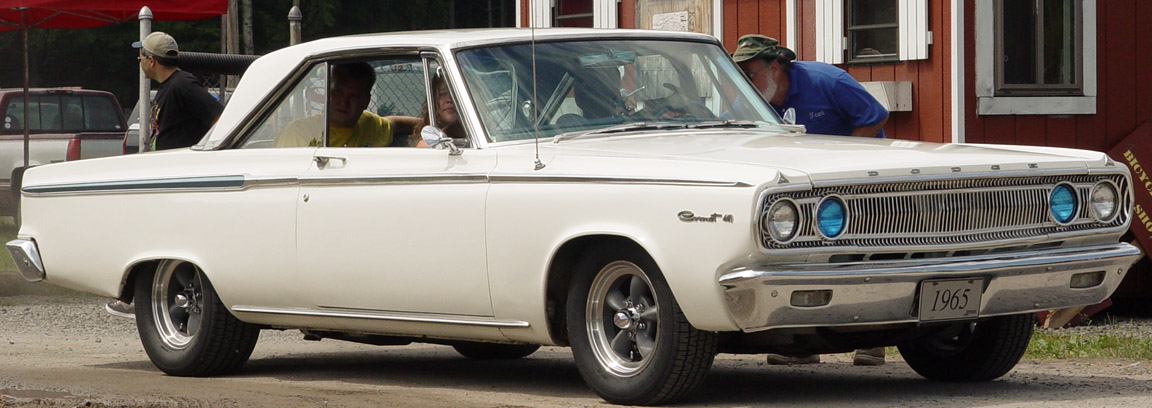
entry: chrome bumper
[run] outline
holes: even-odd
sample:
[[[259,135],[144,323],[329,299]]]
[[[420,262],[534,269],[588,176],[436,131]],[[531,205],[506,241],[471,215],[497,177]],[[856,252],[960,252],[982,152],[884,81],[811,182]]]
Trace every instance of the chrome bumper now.
[[[916,315],[919,283],[928,279],[980,277],[986,283],[979,310],[979,317],[1015,314],[1094,304],[1107,299],[1120,283],[1129,267],[1140,257],[1140,251],[1128,243],[1119,243],[1114,245],[963,257],[886,261],[872,261],[832,264],[799,264],[736,268],[720,278],[729,310],[739,327],[747,332],[790,327],[819,327],[870,324],[913,323],[920,321]],[[791,304],[792,291],[832,290],[831,300],[827,305],[815,307],[798,307]],[[1071,276],[1078,273],[1103,271],[1105,278],[1099,285],[1086,288],[1071,288]]]
[[[23,278],[32,282],[37,282],[43,280],[45,276],[45,271],[36,245],[32,240],[17,239],[8,242],[6,246],[10,254]]]

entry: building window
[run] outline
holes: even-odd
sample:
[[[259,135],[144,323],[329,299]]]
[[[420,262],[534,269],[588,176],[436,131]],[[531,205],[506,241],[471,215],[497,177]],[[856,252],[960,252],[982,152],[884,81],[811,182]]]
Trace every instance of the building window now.
[[[1097,0],[973,0],[975,4],[975,85],[978,115],[1026,115],[1095,114],[1097,94]]]
[[[847,43],[847,63],[871,63],[889,61],[897,61],[899,52],[899,15],[896,0],[849,0],[846,9],[845,28]]]
[[[928,59],[932,35],[929,29],[928,0],[813,0],[815,7],[815,29],[816,54],[812,59],[833,64],[891,62]]]
[[[1077,0],[996,0],[994,5],[995,15],[995,54],[996,85],[995,96],[1083,95],[1083,65],[1080,42],[1082,38],[1083,21],[1082,2]]]
[[[553,27],[594,27],[593,0],[556,0]]]

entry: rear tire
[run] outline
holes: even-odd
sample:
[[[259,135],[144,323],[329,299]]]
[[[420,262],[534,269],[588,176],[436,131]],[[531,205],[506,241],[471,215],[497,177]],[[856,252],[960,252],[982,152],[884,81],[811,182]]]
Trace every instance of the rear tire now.
[[[989,381],[1000,377],[1012,370],[1026,351],[1035,323],[1034,313],[995,317],[978,322],[953,325],[930,335],[898,345],[901,355],[913,370],[929,380],[965,382]]]
[[[539,349],[540,345],[528,344],[504,344],[473,342],[466,342],[452,345],[459,354],[471,359],[482,360],[499,360],[518,359],[530,355]]]
[[[571,279],[566,310],[570,343],[576,364],[585,381],[597,394],[610,403],[634,405],[655,405],[668,403],[684,397],[701,385],[713,361],[717,348],[716,334],[695,329],[686,319],[656,264],[642,252],[610,247],[593,248],[579,261]]]
[[[212,285],[197,266],[183,261],[165,260],[153,271],[145,271],[135,278],[134,298],[137,326],[145,350],[156,367],[167,374],[177,376],[209,376],[227,374],[237,371],[249,358],[259,337],[259,327],[235,319],[220,301]]]

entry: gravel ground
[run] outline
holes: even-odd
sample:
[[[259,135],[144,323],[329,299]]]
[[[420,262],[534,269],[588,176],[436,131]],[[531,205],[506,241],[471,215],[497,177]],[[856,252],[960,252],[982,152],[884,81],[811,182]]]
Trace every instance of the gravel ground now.
[[[304,342],[298,332],[263,331],[251,362],[236,376],[201,379],[168,377],[155,370],[140,346],[133,320],[110,315],[102,310],[103,299],[64,292],[32,295],[4,295],[5,281],[0,278],[0,407],[140,407],[361,406],[610,407],[584,386],[566,348],[547,347],[528,358],[510,362],[476,362],[463,359],[447,347],[426,345],[376,347],[336,341]],[[826,356],[820,365],[782,367],[765,365],[762,355],[720,355],[700,392],[679,406],[747,407],[769,404],[775,407],[842,406],[973,406],[1152,407],[1152,361],[1110,360],[1025,360],[1001,380],[986,383],[952,384],[924,381],[895,355],[882,367],[853,367],[847,354]],[[1057,330],[1053,333],[1099,334],[1152,338],[1152,318],[1098,317],[1092,325]]]

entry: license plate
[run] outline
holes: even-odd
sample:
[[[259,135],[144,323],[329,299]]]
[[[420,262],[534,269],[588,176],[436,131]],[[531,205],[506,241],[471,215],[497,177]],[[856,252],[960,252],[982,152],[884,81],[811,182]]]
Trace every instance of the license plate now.
[[[978,317],[980,308],[983,283],[983,278],[969,278],[965,279],[931,280],[923,281],[920,288],[920,294],[919,317],[920,321],[948,320]]]

